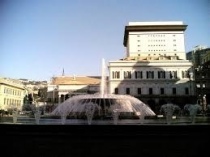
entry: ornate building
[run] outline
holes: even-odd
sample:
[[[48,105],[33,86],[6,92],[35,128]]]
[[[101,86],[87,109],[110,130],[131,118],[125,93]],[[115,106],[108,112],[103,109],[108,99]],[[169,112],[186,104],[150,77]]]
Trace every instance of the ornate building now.
[[[183,107],[186,103],[195,102],[194,78],[192,68],[192,63],[188,60],[186,60],[185,46],[184,41],[184,32],[188,26],[177,20],[172,22],[130,22],[128,26],[125,26],[124,37],[123,43],[126,48],[126,56],[122,59],[115,61],[109,61],[109,92],[117,94],[129,94],[139,98],[141,100],[151,106],[154,111],[158,111],[159,106],[169,101],[171,101]]]

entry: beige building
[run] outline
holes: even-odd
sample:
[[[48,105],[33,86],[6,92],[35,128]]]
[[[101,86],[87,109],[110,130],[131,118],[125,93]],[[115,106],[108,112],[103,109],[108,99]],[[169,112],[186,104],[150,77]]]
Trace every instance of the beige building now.
[[[71,76],[73,77],[67,76],[60,76],[56,77],[53,77],[51,81],[48,85],[48,91],[47,89],[48,95],[47,94],[48,102],[49,103],[60,103],[66,100],[66,99],[75,95],[78,95],[90,93],[90,94],[99,92],[100,90],[100,81],[101,83],[100,77],[96,76]]]
[[[24,97],[26,95],[26,91],[23,84],[20,82],[16,80],[5,78],[0,78],[0,109],[3,110],[7,111],[7,110],[15,108],[19,110],[23,109],[22,108]]]
[[[110,93],[121,94],[129,94],[139,98],[141,100],[150,105],[153,110],[158,106],[167,102],[168,101],[172,101],[177,104],[182,105],[193,99],[191,99],[195,94],[192,70],[192,63],[186,59],[184,36],[184,32],[187,26],[180,21],[173,21],[171,22],[130,22],[127,27],[125,25],[124,39],[123,43],[126,49],[126,56],[122,59],[115,61],[109,61],[109,89]]]

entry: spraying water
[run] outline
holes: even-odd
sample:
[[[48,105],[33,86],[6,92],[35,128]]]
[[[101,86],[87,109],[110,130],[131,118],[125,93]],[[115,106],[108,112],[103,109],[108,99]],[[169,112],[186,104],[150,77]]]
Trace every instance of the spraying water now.
[[[105,97],[107,93],[106,78],[106,70],[105,59],[102,59],[102,63],[101,76],[101,82],[100,89],[101,97],[104,98]]]
[[[95,115],[99,116],[103,116],[114,115],[113,119],[115,119],[115,124],[117,124],[116,120],[118,119],[115,115],[119,116],[120,113],[139,113],[140,115],[149,116],[154,116],[155,114],[151,109],[151,108],[138,99],[129,95],[108,94],[107,90],[106,81],[106,70],[105,61],[106,60],[102,59],[102,69],[100,89],[100,93],[92,94],[87,94],[74,96],[68,99],[59,105],[58,106],[52,113],[52,114],[61,116],[62,115],[82,115],[82,114],[87,116],[88,124],[91,124],[92,119]],[[117,114],[112,113],[116,113],[117,110]]]

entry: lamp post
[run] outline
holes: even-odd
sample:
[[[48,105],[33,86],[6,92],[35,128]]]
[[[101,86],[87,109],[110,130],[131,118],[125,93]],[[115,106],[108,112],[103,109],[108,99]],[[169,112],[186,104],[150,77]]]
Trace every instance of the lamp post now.
[[[203,105],[203,109],[204,115],[206,113],[207,105],[206,99],[206,95],[204,94],[202,99]]]
[[[190,87],[190,96],[194,95],[193,94],[192,87],[193,73],[191,70],[189,73]]]
[[[199,78],[197,86],[199,88],[198,92],[199,90],[199,97],[200,105],[202,106],[202,110],[205,115],[207,104],[206,103],[206,94],[204,93],[205,91],[206,86],[205,83],[205,76],[203,74],[203,66],[199,66],[197,69]]]

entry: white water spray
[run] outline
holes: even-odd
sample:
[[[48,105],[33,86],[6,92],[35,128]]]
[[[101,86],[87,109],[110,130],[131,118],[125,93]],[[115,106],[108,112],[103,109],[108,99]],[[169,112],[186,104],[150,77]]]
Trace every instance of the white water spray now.
[[[102,98],[106,97],[107,93],[106,78],[106,70],[105,59],[102,59],[102,63],[101,76],[100,92]]]

